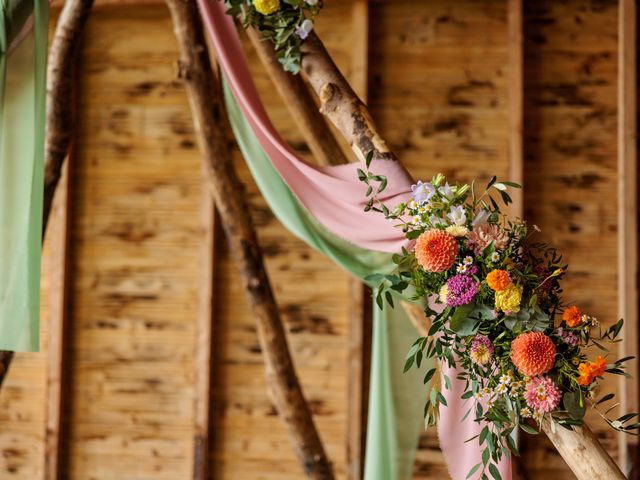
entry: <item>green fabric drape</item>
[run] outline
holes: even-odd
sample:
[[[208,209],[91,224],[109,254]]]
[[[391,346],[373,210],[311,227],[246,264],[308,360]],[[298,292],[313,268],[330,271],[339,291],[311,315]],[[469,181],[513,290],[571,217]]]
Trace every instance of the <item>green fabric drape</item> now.
[[[373,337],[369,405],[369,417],[367,422],[365,480],[402,480],[411,478],[416,447],[421,426],[422,411],[427,390],[422,385],[420,374],[415,368],[406,374],[402,373],[406,351],[416,337],[416,331],[402,308],[391,309],[386,305],[381,311],[374,302]],[[326,255],[343,268],[362,280],[370,274],[389,272],[394,268],[389,254],[364,250],[339,238],[321,226],[298,201],[274,168],[256,140],[233,95],[225,83],[225,99],[234,134],[247,164],[261,192],[274,214],[285,227],[307,244]]]
[[[46,68],[48,25],[48,2],[44,0],[0,0],[0,350],[35,351],[39,346],[39,303],[42,214]],[[10,44],[20,32],[32,12],[33,30],[9,53]]]

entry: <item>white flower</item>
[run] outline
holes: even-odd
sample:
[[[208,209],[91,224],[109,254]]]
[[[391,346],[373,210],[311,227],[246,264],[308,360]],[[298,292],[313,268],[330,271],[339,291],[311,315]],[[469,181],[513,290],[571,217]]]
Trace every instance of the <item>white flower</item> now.
[[[491,255],[490,260],[495,263],[496,262],[499,260],[500,256],[501,255],[497,252],[493,252]]]
[[[506,392],[507,390],[507,385],[503,384],[505,383],[501,383],[495,388],[495,392],[498,394],[502,394]]]
[[[412,218],[412,223],[415,225],[419,225],[421,222],[421,217],[418,215],[417,215]]]
[[[484,387],[483,392],[484,395],[490,395],[492,392],[492,390],[488,387]]]
[[[319,0],[305,0],[306,2],[309,6],[313,6],[317,5]]]
[[[451,222],[452,224],[461,226],[465,224],[466,220],[466,212],[463,206],[452,206],[448,215],[447,213],[447,217]]]
[[[517,397],[519,393],[518,391],[518,387],[515,385],[514,384],[511,388],[509,395],[512,397]]]
[[[417,203],[413,200],[412,200],[408,203],[408,207],[413,210],[417,208]]]
[[[438,189],[438,192],[448,200],[449,200],[453,199],[454,193],[452,189],[449,185],[447,181],[443,186]]]
[[[543,419],[544,415],[542,412],[536,411],[535,411],[532,416],[536,421],[540,421]]]
[[[532,416],[532,412],[531,411],[528,407],[525,407],[520,410],[520,415],[524,418],[528,418]]]
[[[467,265],[463,264],[459,265],[458,265],[456,270],[457,270],[458,273],[465,273],[467,270]]]
[[[435,226],[441,225],[444,223],[443,219],[440,218],[435,215],[431,215],[429,218],[429,222],[432,226],[436,227]]]
[[[511,377],[508,375],[504,374],[500,377],[499,381],[501,384],[508,385],[511,383]]]
[[[416,203],[420,205],[426,203],[435,193],[435,187],[430,183],[424,183],[419,180],[416,184],[411,186],[412,193],[411,196]]]
[[[473,220],[472,222],[472,226],[475,226],[484,223],[486,223],[490,215],[490,212],[485,209],[481,209],[476,215]]]
[[[314,27],[313,21],[309,19],[305,19],[300,25],[295,28],[295,32],[298,37],[303,40],[306,39],[313,29]]]
[[[421,214],[423,214],[427,212],[427,211],[426,207],[422,206],[421,205],[418,209],[418,212]]]
[[[471,256],[467,256],[463,259],[463,263],[466,265],[471,265],[473,262],[473,258]]]
[[[481,400],[483,398],[483,394],[479,391],[474,394],[476,399]]]

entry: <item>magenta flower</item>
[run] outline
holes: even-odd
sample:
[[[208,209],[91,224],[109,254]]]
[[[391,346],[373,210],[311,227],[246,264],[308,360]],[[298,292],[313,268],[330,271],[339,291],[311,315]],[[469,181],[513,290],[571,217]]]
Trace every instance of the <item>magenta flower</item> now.
[[[478,289],[478,282],[474,280],[471,276],[464,274],[459,274],[450,278],[447,282],[447,295],[446,302],[448,307],[456,307],[468,304],[474,299]]]
[[[524,397],[528,406],[539,413],[548,413],[554,410],[559,404],[561,397],[561,391],[555,384],[552,379],[546,376],[539,376],[531,379],[525,386]]]
[[[578,339],[577,335],[572,332],[567,332],[561,327],[556,330],[556,335],[561,338],[564,343],[574,347],[579,344],[578,343],[579,339]]]

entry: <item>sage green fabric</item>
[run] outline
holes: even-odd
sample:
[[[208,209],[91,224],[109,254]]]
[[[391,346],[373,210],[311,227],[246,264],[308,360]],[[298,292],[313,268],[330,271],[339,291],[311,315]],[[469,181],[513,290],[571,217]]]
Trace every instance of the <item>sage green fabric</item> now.
[[[414,369],[406,374],[402,373],[405,355],[417,334],[403,309],[398,306],[392,310],[387,304],[381,311],[374,302],[373,337],[368,420],[366,442],[365,480],[403,480],[411,478],[418,438],[422,424],[422,411],[427,392],[422,383],[421,373]],[[370,274],[391,272],[393,265],[389,254],[364,250],[349,243],[323,228],[298,201],[271,164],[255,138],[232,93],[225,83],[225,99],[234,134],[246,162],[261,192],[274,214],[285,227],[309,245],[329,257],[343,268],[362,280]]]
[[[0,350],[35,351],[39,349],[39,304],[42,215],[46,61],[48,28],[48,2],[44,0],[0,0]],[[10,52],[11,43],[21,31],[32,11],[33,30]]]

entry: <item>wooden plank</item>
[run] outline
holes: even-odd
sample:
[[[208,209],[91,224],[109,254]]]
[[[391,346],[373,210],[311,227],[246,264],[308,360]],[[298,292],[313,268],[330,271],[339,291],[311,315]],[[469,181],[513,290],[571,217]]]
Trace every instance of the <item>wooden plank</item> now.
[[[523,72],[524,68],[523,61],[523,15],[522,0],[508,0],[507,6],[508,30],[508,81],[507,85],[508,93],[508,179],[522,185],[524,178],[523,143],[523,102],[524,80]],[[514,202],[509,211],[511,215],[522,217],[524,209],[522,190],[515,189],[510,192]]]
[[[357,279],[350,279],[350,311],[348,333],[349,345],[348,362],[347,448],[347,477],[352,480],[358,480],[364,477],[365,448],[371,349],[372,328],[371,291]],[[354,0],[352,7],[353,37],[350,81],[357,95],[366,103],[368,92],[369,13],[369,0]]]
[[[636,360],[626,365],[635,380],[631,381],[621,378],[622,403],[621,412],[638,411],[638,291],[637,278],[638,274],[637,191],[637,141],[636,70],[637,66],[636,37],[636,0],[619,0],[618,61],[618,298],[619,316],[625,319],[624,340],[620,348],[619,356],[636,356]],[[621,435],[619,443],[619,462],[625,472],[631,467],[632,458],[637,463],[637,458],[630,454],[630,447],[637,448],[636,437]]]
[[[65,401],[63,397],[67,378],[69,358],[67,354],[68,320],[69,279],[70,271],[70,214],[72,202],[71,196],[70,179],[73,173],[72,154],[66,160],[56,194],[53,216],[54,217],[51,248],[50,290],[47,375],[46,382],[46,403],[44,463],[43,478],[47,480],[55,480],[62,478],[61,459],[63,450],[64,428],[63,418]]]
[[[200,251],[198,305],[196,325],[195,378],[194,452],[193,475],[193,480],[207,480],[209,476],[209,453],[211,425],[212,373],[212,356],[214,292],[215,224],[215,211],[212,198],[205,179],[205,172],[203,171],[201,207],[201,219],[204,232]]]

